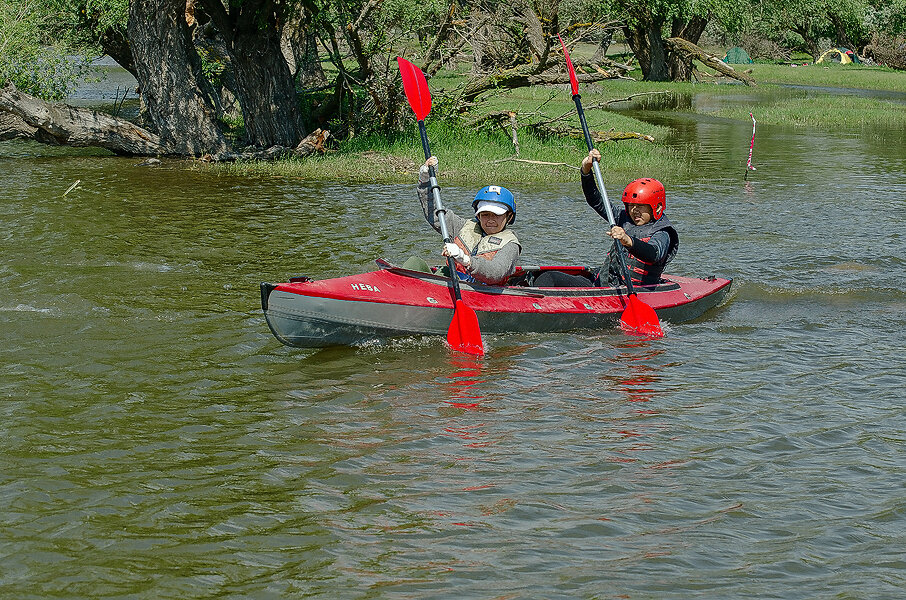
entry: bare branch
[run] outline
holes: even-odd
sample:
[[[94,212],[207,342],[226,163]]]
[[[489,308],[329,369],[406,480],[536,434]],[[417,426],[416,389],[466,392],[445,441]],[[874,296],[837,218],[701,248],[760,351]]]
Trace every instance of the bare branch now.
[[[436,74],[442,64],[443,61],[439,59],[435,61],[434,58],[441,44],[448,40],[452,29],[452,23],[455,12],[455,4],[456,0],[451,0],[447,14],[432,43],[427,50],[425,54],[425,62],[423,70],[430,76]]]
[[[350,42],[350,46],[362,72],[363,77],[366,81],[372,77],[374,73],[368,57],[365,52],[363,43],[360,34],[360,29],[362,24],[381,1],[382,0],[370,0],[363,8],[359,15],[353,23],[348,23],[346,27],[346,32]]]

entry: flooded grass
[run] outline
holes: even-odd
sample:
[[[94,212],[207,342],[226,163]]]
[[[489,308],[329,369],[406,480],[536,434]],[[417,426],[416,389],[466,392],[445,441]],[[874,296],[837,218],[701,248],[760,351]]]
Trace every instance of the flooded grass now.
[[[752,75],[759,84],[781,84],[892,91],[906,93],[906,72],[894,70],[886,67],[831,63],[827,64],[822,63],[795,67],[790,65],[764,64],[747,65],[752,71]]]
[[[758,123],[823,128],[845,129],[878,128],[906,130],[906,108],[903,103],[876,99],[847,96],[808,95],[810,96],[781,100],[773,103],[761,104],[758,110]],[[734,107],[722,109],[712,114],[734,119],[748,119],[748,111],[742,108]]]

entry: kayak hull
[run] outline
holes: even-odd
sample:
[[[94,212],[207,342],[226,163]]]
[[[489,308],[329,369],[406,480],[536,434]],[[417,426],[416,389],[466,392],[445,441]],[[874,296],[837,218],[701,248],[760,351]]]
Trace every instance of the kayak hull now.
[[[445,335],[452,319],[454,302],[449,279],[436,274],[406,270],[379,259],[380,270],[357,275],[316,281],[306,277],[293,278],[285,284],[261,283],[262,307],[267,323],[275,337],[289,347],[323,347],[339,345],[353,345],[419,335]],[[626,287],[582,288],[538,288],[521,285],[488,286],[464,283],[460,285],[464,304],[476,312],[482,334],[561,332],[582,329],[602,330],[615,328],[626,305]],[[728,295],[732,280],[714,277],[693,278],[666,276],[658,286],[635,287],[638,298],[653,308],[662,321],[680,323],[694,319],[720,304]],[[534,273],[554,269],[575,273],[584,271],[584,267],[536,267],[520,269],[511,281],[524,281]]]

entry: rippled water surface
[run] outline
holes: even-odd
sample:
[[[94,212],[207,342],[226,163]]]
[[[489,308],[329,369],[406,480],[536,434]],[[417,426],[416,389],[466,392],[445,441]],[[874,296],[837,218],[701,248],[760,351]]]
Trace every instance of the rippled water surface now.
[[[669,183],[669,215],[680,226],[681,248],[671,273],[734,277],[732,300],[693,324],[667,324],[664,340],[636,339],[615,331],[489,336],[484,359],[452,355],[438,339],[410,339],[385,347],[302,350],[283,347],[271,336],[261,314],[258,284],[303,273],[320,278],[370,270],[374,257],[435,256],[441,244],[420,216],[412,186],[349,186],[284,179],[218,177],[180,162],[142,168],[137,160],[0,144],[0,400],[0,596],[7,598],[692,598],[901,598],[906,584],[906,432],[903,403],[906,296],[902,289],[906,227],[906,137],[901,130],[834,133],[776,127],[759,128],[753,173],[743,182],[750,124],[676,115],[677,143],[691,147],[698,163],[696,179]],[[584,203],[578,182],[539,190],[512,184],[520,203],[518,228],[527,263],[597,263],[604,248],[601,222]],[[446,204],[462,211],[472,190],[444,188]],[[611,197],[627,182],[612,181]]]

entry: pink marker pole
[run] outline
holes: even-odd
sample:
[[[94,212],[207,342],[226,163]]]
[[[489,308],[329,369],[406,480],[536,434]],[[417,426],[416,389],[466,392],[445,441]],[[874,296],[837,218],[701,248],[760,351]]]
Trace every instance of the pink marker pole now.
[[[753,113],[750,112],[750,117],[752,118],[752,122],[753,126],[749,152],[748,156],[747,167],[745,174],[744,180],[747,180],[748,172],[751,170],[756,170],[756,168],[752,166],[752,155],[754,146],[756,127],[756,121],[754,117]]]

